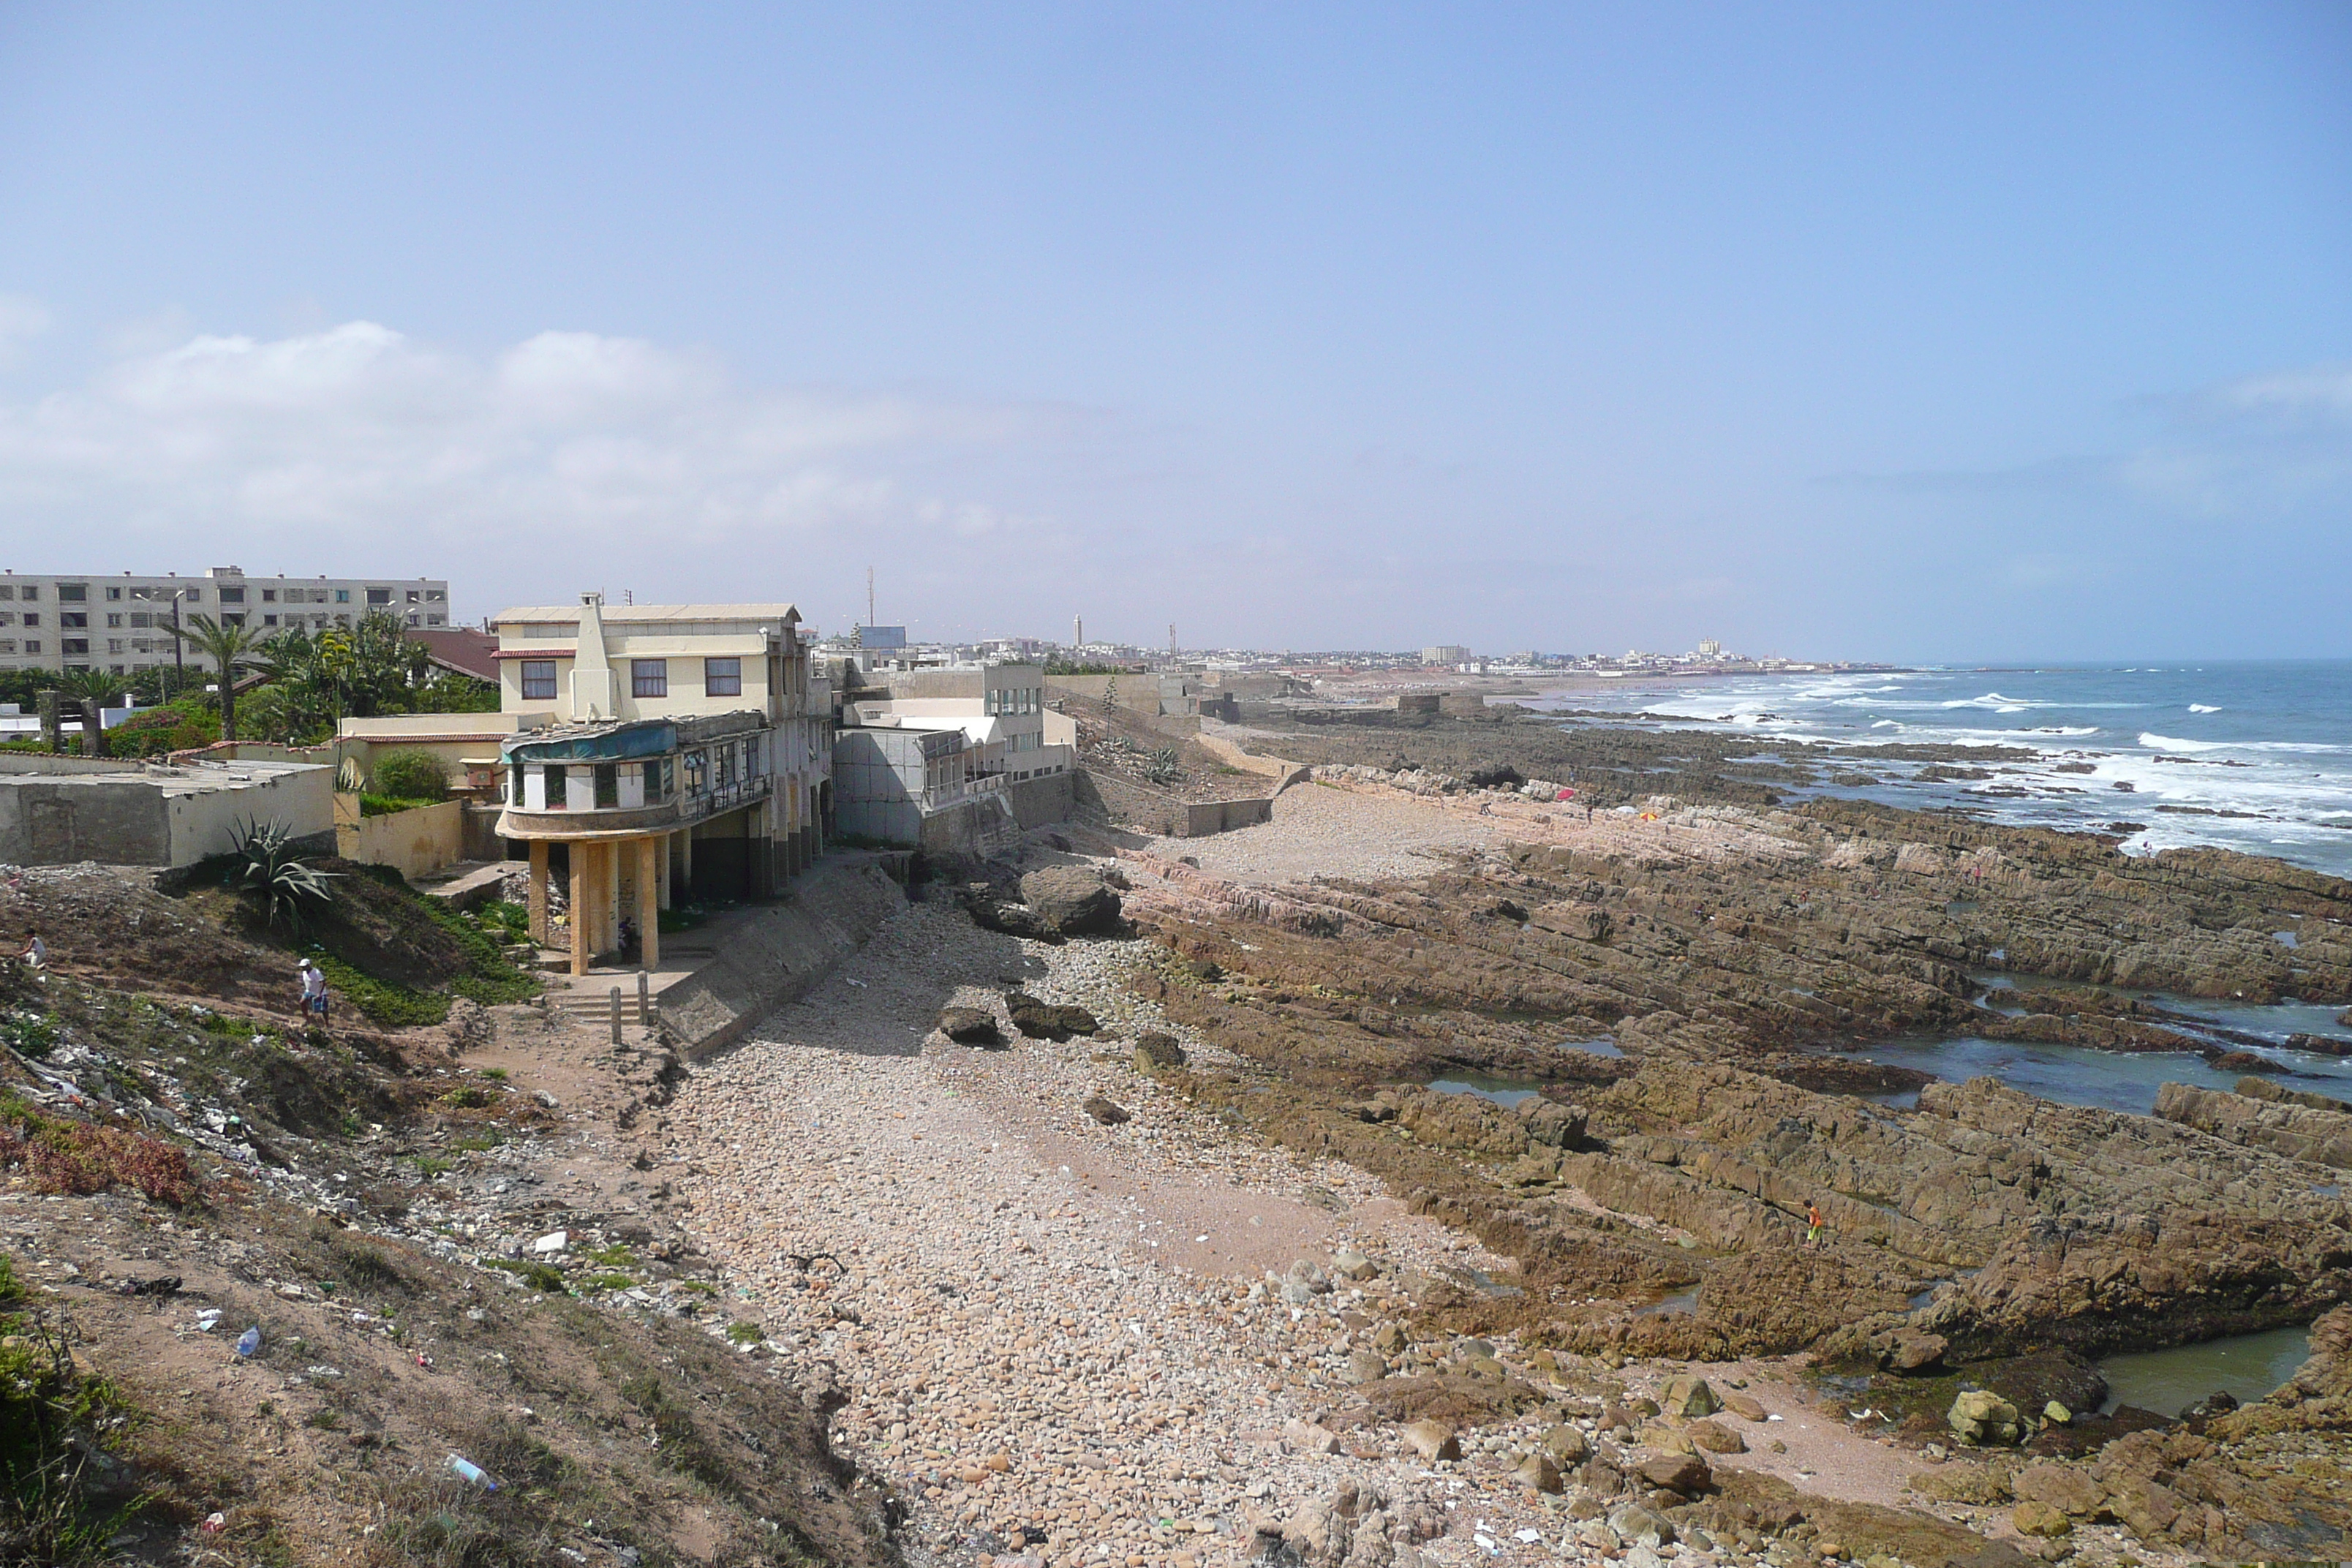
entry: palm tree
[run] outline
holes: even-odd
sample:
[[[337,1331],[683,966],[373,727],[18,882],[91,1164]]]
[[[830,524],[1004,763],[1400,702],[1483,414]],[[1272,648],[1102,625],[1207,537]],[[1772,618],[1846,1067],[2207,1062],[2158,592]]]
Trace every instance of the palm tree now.
[[[100,756],[103,751],[101,710],[110,700],[120,696],[127,685],[122,678],[91,667],[67,670],[57,679],[56,689],[75,700],[82,713],[82,750],[86,755]]]
[[[174,634],[199,654],[213,660],[220,672],[219,688],[223,741],[233,742],[237,738],[235,715],[236,668],[250,661],[265,641],[256,629],[243,624],[224,624],[198,612],[188,616],[186,626],[174,629]]]

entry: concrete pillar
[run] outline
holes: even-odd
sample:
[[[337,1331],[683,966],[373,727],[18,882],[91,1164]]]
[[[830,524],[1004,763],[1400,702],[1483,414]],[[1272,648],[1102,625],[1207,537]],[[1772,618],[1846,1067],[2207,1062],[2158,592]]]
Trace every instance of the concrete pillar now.
[[[663,833],[653,839],[657,847],[656,863],[657,910],[667,910],[672,907],[673,898],[671,884],[672,835]]]
[[[679,870],[680,879],[691,900],[691,880],[693,874],[693,834],[691,827],[681,830],[678,836]]]
[[[649,837],[637,841],[637,917],[641,943],[641,969],[650,971],[658,966],[658,902],[656,889],[656,839]]]
[[[545,839],[532,839],[529,843],[530,870],[528,913],[528,928],[530,938],[535,944],[545,946],[549,941],[548,884],[550,866],[549,844]]]
[[[591,949],[589,926],[592,905],[589,877],[590,846],[576,841],[570,846],[569,858],[571,959],[571,973],[575,977],[586,975]]]

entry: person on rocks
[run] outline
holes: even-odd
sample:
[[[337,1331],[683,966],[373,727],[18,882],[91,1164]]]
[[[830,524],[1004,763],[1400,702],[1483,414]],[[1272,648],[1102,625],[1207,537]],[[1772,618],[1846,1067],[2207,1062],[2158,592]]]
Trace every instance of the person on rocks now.
[[[1804,1245],[1807,1250],[1818,1250],[1825,1236],[1825,1224],[1816,1201],[1809,1201],[1807,1210],[1808,1231]]]
[[[26,934],[26,944],[20,955],[21,962],[30,967],[40,968],[46,966],[47,957],[46,945],[37,929],[27,928]]]
[[[326,979],[321,971],[305,956],[300,962],[298,970],[301,986],[301,1006],[305,1015],[314,1017],[322,1027],[329,1017],[329,995]]]

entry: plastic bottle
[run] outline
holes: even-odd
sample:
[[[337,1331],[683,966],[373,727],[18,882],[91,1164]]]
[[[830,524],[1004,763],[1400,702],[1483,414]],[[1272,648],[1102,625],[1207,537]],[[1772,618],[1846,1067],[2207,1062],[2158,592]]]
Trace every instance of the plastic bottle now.
[[[449,1470],[462,1479],[491,1491],[498,1490],[497,1483],[481,1468],[461,1456],[452,1453],[446,1457],[446,1465]]]
[[[247,1329],[238,1339],[235,1347],[236,1355],[241,1359],[249,1358],[257,1352],[262,1344],[262,1334],[257,1325]]]

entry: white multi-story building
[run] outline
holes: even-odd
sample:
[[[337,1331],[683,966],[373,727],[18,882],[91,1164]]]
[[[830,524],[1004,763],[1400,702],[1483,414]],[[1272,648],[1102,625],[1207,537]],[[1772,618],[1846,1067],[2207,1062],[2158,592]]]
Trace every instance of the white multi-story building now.
[[[352,625],[371,612],[390,613],[413,628],[441,627],[450,624],[447,580],[257,576],[230,566],[212,568],[201,576],[0,573],[0,668],[102,668],[121,676],[174,662],[176,640],[169,628],[194,613],[268,632],[298,626],[315,631]],[[188,665],[203,664],[192,650],[181,656]]]

